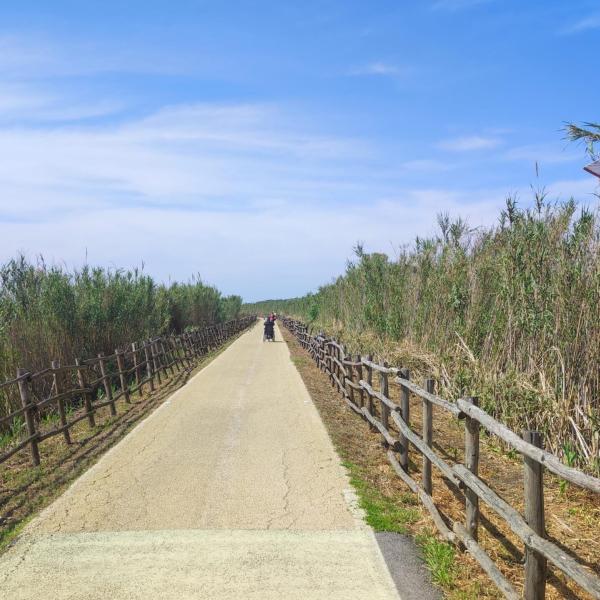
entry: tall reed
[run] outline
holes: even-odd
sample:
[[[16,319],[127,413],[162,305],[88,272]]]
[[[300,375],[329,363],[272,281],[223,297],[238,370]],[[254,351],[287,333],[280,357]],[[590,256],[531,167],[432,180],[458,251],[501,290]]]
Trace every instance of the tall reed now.
[[[478,393],[485,408],[517,431],[522,427],[542,429],[549,446],[570,462],[600,471],[600,227],[598,214],[569,202],[550,204],[538,193],[534,209],[521,210],[509,199],[496,227],[472,230],[462,221],[440,216],[438,236],[418,240],[392,261],[385,254],[367,254],[361,246],[356,247],[356,259],[336,281],[305,297],[282,301],[269,301],[244,307],[249,311],[273,310],[294,315],[327,330],[341,334],[358,349],[358,343],[414,365],[418,370],[436,372],[448,394],[455,395]]]
[[[91,357],[102,351],[109,354],[124,344],[166,333],[181,332],[187,328],[232,319],[238,315],[242,301],[239,296],[223,297],[215,287],[204,284],[197,276],[185,284],[177,283],[167,286],[157,283],[148,275],[138,270],[116,270],[87,266],[71,272],[60,266],[49,266],[41,259],[35,264],[20,256],[0,266],[0,382],[14,377],[17,366],[36,371],[48,367],[53,359],[70,364],[76,356]],[[0,416],[8,411],[7,398],[0,394]]]

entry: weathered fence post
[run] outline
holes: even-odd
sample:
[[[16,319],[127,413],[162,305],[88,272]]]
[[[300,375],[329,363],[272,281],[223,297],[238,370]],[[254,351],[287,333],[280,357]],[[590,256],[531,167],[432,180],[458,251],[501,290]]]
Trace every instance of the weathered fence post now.
[[[343,395],[347,395],[345,383],[345,367],[338,365],[338,380],[340,384],[340,391]],[[345,350],[337,348],[338,359],[342,366],[345,359]]]
[[[352,365],[345,364],[344,375],[345,390],[352,404],[356,405],[355,396],[355,391],[353,387],[354,381],[354,366]],[[352,362],[352,356],[351,353],[348,357],[350,362]],[[346,347],[344,347],[344,356],[346,356]]]
[[[186,334],[187,333],[183,332],[178,336],[182,351],[184,355],[185,359],[191,363],[191,358],[189,354],[187,343]]]
[[[168,358],[167,353],[166,355],[165,349],[162,338],[157,339],[157,351],[165,378],[168,379],[170,375],[169,371]]]
[[[422,419],[422,434],[424,443],[430,448],[432,447],[433,425],[433,404],[427,399],[423,398],[422,406],[423,410]],[[423,454],[422,479],[423,488],[427,494],[432,495],[432,467],[430,459]],[[428,393],[433,394],[435,383],[433,379],[427,379],[425,383],[425,388]]]
[[[86,390],[85,376],[81,367],[81,359],[75,358],[75,363],[77,367],[77,376],[79,387],[83,390],[82,392],[85,409],[88,421],[90,428],[95,428],[95,419],[92,407],[92,403],[90,394]]]
[[[155,345],[155,342],[151,341],[150,344],[151,356],[152,354],[153,371],[157,378],[158,384],[159,386],[162,385],[162,381],[160,371]]]
[[[149,346],[148,342],[144,342],[143,346],[146,365],[148,379],[149,381],[150,390],[152,393],[155,389],[154,382],[154,378],[151,358],[150,355]]]
[[[40,463],[40,457],[38,445],[37,434],[35,427],[34,413],[35,405],[31,402],[29,386],[28,373],[24,368],[17,369],[18,385],[26,423],[29,439],[30,437],[30,446],[33,465],[38,467]]]
[[[334,384],[338,391],[340,391],[340,367],[339,369],[340,351],[338,345],[332,347],[332,359],[335,358],[336,360],[332,362],[332,367],[335,374],[334,380]],[[338,343],[336,339],[335,341],[336,345]]]
[[[113,417],[117,414],[116,409],[115,403],[113,399],[112,387],[110,379],[107,375],[105,361],[103,352],[98,354],[100,370],[106,397],[110,407],[110,412]]]
[[[169,339],[169,344],[171,349],[171,353],[173,354],[177,370],[181,371],[185,369],[185,365],[179,350],[177,336],[173,335]]]
[[[372,388],[373,384],[373,369],[370,364],[366,365],[367,373],[367,381],[368,385]],[[374,413],[374,400],[372,395],[368,392],[367,410],[372,416]],[[367,362],[372,363],[373,359],[373,355],[369,354],[367,357]],[[370,431],[376,431],[376,428],[369,421],[369,427]]]
[[[155,349],[155,353],[157,361],[157,365],[158,371],[162,373],[167,380],[168,374],[166,371],[164,356],[161,352],[160,341],[161,340],[157,339],[154,344]]]
[[[197,336],[194,336],[194,334],[189,332],[185,334],[185,339],[187,346],[189,355],[191,360],[197,357],[198,355],[203,353],[201,348],[197,343]],[[208,352],[209,348],[207,343],[206,351]]]
[[[401,416],[406,425],[410,428],[410,393],[407,387],[402,386],[401,391],[401,405],[400,410]],[[401,466],[407,474],[409,471],[409,441],[401,432],[399,438],[401,447],[400,450],[399,461]],[[401,378],[408,380],[410,379],[410,373],[408,369],[402,369],[400,374]]]
[[[67,444],[71,444],[70,432],[67,426],[67,422],[64,398],[58,398],[57,402],[61,427],[63,427],[63,436]],[[53,384],[57,397],[64,391],[62,383],[63,379],[60,369],[60,363],[54,359],[51,363],[53,374]]]
[[[388,373],[384,372],[379,372],[380,386],[380,393],[385,397],[389,399]],[[390,410],[388,406],[383,402],[381,402],[381,419],[382,423],[386,430],[389,430],[389,424]],[[381,367],[387,368],[389,364],[385,361],[381,361]]]
[[[344,364],[346,357],[346,350],[345,346],[342,346],[341,349],[338,349],[338,358],[342,366],[338,366],[338,372],[339,370],[338,378],[341,385],[340,391],[343,395],[347,397],[348,395],[346,383],[346,367]]]
[[[357,367],[357,381],[361,381],[363,379],[362,358],[360,354],[356,354],[356,361],[358,365]],[[360,401],[360,408],[362,409],[364,406],[364,390],[361,385],[361,388],[359,393]]]
[[[159,353],[163,366],[163,371],[166,378],[170,378],[171,368],[169,362],[169,358],[164,344],[164,340],[162,338],[158,338],[157,345]]]
[[[129,390],[127,384],[125,369],[123,354],[117,349],[115,351],[118,369],[121,388],[127,403],[130,403],[130,399]]]
[[[185,363],[180,350],[179,342],[179,338],[177,335],[173,335],[170,340],[171,347],[176,361],[177,369],[180,371],[185,369]]]
[[[476,476],[478,475],[479,456],[479,433],[480,427],[478,422],[467,415],[465,418],[465,453],[464,458],[465,466],[470,472]],[[476,542],[478,538],[479,508],[479,499],[475,492],[465,486],[465,497],[466,501],[465,510],[465,526],[468,533]],[[465,401],[476,406],[480,405],[477,397],[465,398]]]
[[[524,456],[524,516],[527,523],[538,535],[545,537],[545,526],[543,480],[543,466],[535,460]],[[525,600],[544,600],[545,594],[547,562],[546,558],[526,546],[525,551],[525,585],[524,596]],[[542,448],[542,436],[540,432],[534,431],[524,431],[522,439],[538,448]]]
[[[175,365],[178,371],[182,371],[185,367],[183,360],[181,356],[177,342],[177,338],[174,336],[169,337],[169,343],[171,350],[171,352],[174,357]]]
[[[182,334],[179,338],[179,343],[181,347],[181,351],[183,355],[183,358],[186,364],[188,369],[191,369],[193,362],[191,357],[189,354],[186,342],[185,334]]]
[[[133,342],[131,345],[133,362],[135,372],[135,376],[136,386],[138,388],[138,392],[141,396],[143,392],[143,384],[141,383],[142,379],[140,370],[141,371],[137,355],[138,348],[136,342]]]
[[[170,356],[165,345],[164,340],[160,339],[160,347],[162,351],[162,354],[164,358],[165,366],[165,372],[168,377],[168,372],[170,371],[171,378],[175,374]]]
[[[321,350],[322,340],[318,337],[318,333],[316,338],[315,336],[315,349],[317,364],[318,368],[322,371],[322,357]]]

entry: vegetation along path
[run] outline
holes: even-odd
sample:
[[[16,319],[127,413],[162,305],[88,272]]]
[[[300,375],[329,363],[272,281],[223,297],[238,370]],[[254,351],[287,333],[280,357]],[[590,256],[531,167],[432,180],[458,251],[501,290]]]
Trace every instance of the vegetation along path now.
[[[347,479],[316,410],[278,332],[278,343],[262,343],[262,326],[257,323],[120,442],[29,525],[15,544],[0,559],[0,588],[11,600],[34,598],[215,598],[390,599],[399,597],[372,531],[360,520]]]

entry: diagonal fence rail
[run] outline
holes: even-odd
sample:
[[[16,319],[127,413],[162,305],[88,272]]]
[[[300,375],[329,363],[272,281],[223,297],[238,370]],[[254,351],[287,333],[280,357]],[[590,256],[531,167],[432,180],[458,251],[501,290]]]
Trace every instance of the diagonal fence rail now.
[[[18,403],[19,407],[0,418],[0,430],[19,430],[0,449],[0,465],[19,452],[29,450],[33,465],[37,466],[41,463],[40,446],[45,440],[62,434],[66,444],[72,444],[70,430],[80,421],[87,420],[90,429],[95,427],[95,412],[107,406],[112,416],[117,414],[116,405],[118,401],[131,402],[131,395],[137,391],[142,393],[146,387],[151,391],[182,370],[191,370],[198,360],[253,324],[256,317],[248,316],[176,335],[158,337],[141,342],[133,342],[109,355],[99,354],[95,357],[85,359],[77,358],[69,365],[62,365],[55,361],[47,368],[35,373],[19,368],[14,379],[0,383],[0,400],[3,396],[8,406]],[[43,426],[44,417],[52,416],[53,427]]]
[[[321,333],[312,336],[305,324],[291,318],[283,318],[282,322],[310,354],[320,370],[324,372],[352,410],[367,421],[372,431],[380,433],[391,465],[395,472],[416,495],[431,515],[436,526],[444,538],[454,545],[464,547],[478,562],[505,597],[516,600],[521,596],[478,542],[478,532],[480,525],[480,500],[501,518],[525,546],[524,577],[524,599],[529,600],[543,600],[546,595],[547,565],[548,561],[593,598],[600,598],[600,577],[546,536],[544,502],[544,470],[548,470],[562,479],[600,495],[600,480],[562,463],[558,457],[544,450],[541,433],[527,430],[519,436],[478,407],[478,398],[464,398],[451,402],[435,394],[435,380],[427,379],[423,388],[411,381],[409,370],[375,362],[372,357],[351,356],[340,342]],[[503,499],[479,477],[479,434],[481,426],[523,456],[524,515]],[[450,464],[439,456],[434,445],[433,408],[444,411],[464,423],[464,464]],[[464,506],[464,522],[450,519],[433,499],[432,467],[438,469],[445,483],[461,495]],[[421,436],[411,426],[411,395],[422,401]],[[410,448],[421,456],[422,464],[420,482],[411,473]],[[397,386],[400,392],[400,403],[390,400],[390,385]]]

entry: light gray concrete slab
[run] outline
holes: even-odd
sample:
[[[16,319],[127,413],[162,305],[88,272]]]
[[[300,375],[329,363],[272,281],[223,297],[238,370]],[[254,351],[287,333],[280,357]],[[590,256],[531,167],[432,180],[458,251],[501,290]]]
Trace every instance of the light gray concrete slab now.
[[[92,600],[241,600],[388,600],[398,598],[370,531],[357,529],[349,531],[234,531],[223,530],[190,530],[48,534],[22,539],[2,563],[0,582],[1,597],[16,600],[62,599]]]

